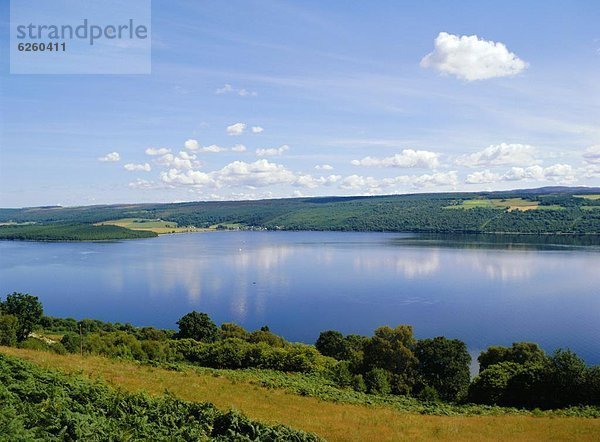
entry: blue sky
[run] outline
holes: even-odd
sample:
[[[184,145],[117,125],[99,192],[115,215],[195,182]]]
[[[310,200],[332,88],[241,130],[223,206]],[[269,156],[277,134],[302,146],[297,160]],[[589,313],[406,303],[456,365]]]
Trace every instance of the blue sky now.
[[[600,3],[596,1],[499,2],[303,1],[152,1],[152,73],[148,75],[9,75],[8,1],[2,0],[2,42],[0,170],[0,207],[14,207],[51,204],[74,205],[107,203],[269,198],[295,196],[377,194],[522,188],[549,185],[600,185]]]

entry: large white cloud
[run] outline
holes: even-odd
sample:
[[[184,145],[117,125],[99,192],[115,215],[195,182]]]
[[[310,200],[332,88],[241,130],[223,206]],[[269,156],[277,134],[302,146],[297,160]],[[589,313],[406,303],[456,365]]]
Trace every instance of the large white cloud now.
[[[199,167],[202,164],[197,160],[197,156],[194,154],[190,154],[184,151],[180,151],[176,156],[171,153],[166,154],[154,160],[156,164],[167,167],[177,169],[185,169],[187,170]]]
[[[555,164],[547,167],[537,165],[526,167],[512,167],[503,174],[493,172],[489,170],[479,171],[470,174],[465,178],[465,183],[470,184],[484,184],[500,182],[521,181],[548,181],[568,184],[577,181],[577,172],[571,165],[565,164]]]
[[[347,190],[361,191],[364,193],[383,193],[386,189],[411,188],[416,189],[436,187],[455,187],[458,183],[458,175],[456,171],[449,171],[430,174],[416,175],[403,175],[392,178],[377,179],[373,177],[366,177],[358,175],[351,175],[344,178],[341,181],[340,187]]]
[[[498,77],[512,76],[522,72],[528,64],[509,51],[503,43],[484,40],[479,38],[475,35],[467,36],[461,36],[440,32],[434,43],[434,50],[423,58],[420,63],[422,67],[435,69],[445,74],[450,74],[467,81],[480,80]]]
[[[237,136],[241,135],[244,131],[246,127],[246,124],[244,123],[239,122],[231,125],[226,128],[228,135],[233,136]]]
[[[130,171],[142,171],[149,172],[151,171],[151,167],[149,163],[137,164],[132,163],[128,163],[124,165],[124,169]]]
[[[492,145],[480,151],[471,154],[459,156],[454,162],[458,165],[470,167],[488,166],[511,165],[531,165],[536,163],[535,155],[536,151],[533,146],[522,144],[512,144],[502,143],[497,145]]]
[[[102,157],[97,158],[101,162],[116,162],[120,161],[120,154],[117,152],[111,152]]]
[[[260,148],[256,150],[256,155],[259,156],[278,156],[289,150],[289,146],[287,145],[283,145],[278,148]]]
[[[600,145],[595,145],[588,148],[587,148],[583,155],[584,160],[588,163],[593,164],[600,164]]]
[[[191,169],[183,170],[173,167],[160,173],[161,181],[168,185],[187,185],[199,187],[222,188],[236,188],[240,187],[253,188],[264,187],[276,185],[290,185],[308,188],[313,188],[332,185],[340,181],[342,177],[338,175],[331,175],[323,177],[315,177],[311,175],[295,173],[284,166],[264,159],[260,159],[254,162],[234,161],[217,170],[210,172],[204,172]]]
[[[550,181],[564,183],[570,183],[576,181],[576,172],[572,166],[567,164],[555,164],[555,165],[544,167],[537,165],[525,168],[521,167],[513,167],[500,178],[504,181],[520,181],[524,180],[541,181]]]
[[[439,167],[439,154],[429,151],[422,150],[404,149],[400,154],[396,154],[390,157],[380,158],[367,156],[360,160],[354,160],[350,163],[354,165],[366,166],[387,167],[412,168],[428,168],[433,169]]]

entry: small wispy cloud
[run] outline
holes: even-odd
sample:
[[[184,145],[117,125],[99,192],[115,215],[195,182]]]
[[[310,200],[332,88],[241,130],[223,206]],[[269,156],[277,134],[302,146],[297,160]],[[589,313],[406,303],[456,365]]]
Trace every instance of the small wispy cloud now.
[[[142,171],[149,172],[151,171],[151,167],[149,163],[138,164],[132,163],[128,163],[124,165],[124,169],[130,171]]]
[[[117,152],[113,152],[109,153],[104,156],[98,158],[98,161],[103,162],[116,162],[120,161],[120,154]]]
[[[289,150],[289,146],[287,145],[283,145],[278,148],[260,148],[256,150],[256,155],[259,156],[278,156]]]
[[[242,134],[246,128],[246,124],[244,123],[239,122],[231,125],[226,128],[228,135],[233,136],[238,136]]]
[[[236,88],[231,85],[226,83],[224,86],[215,90],[215,93],[219,95],[226,94],[235,94],[242,97],[255,97],[258,95],[256,91],[250,91],[244,88]]]

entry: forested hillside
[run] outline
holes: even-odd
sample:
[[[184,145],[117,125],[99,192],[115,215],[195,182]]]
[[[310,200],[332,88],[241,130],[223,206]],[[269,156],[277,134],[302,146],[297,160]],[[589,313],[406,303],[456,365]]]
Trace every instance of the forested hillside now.
[[[260,228],[282,230],[393,231],[447,233],[516,233],[539,234],[553,233],[572,234],[600,234],[600,189],[582,188],[550,188],[504,192],[400,195],[369,197],[325,197],[247,201],[197,202],[166,204],[147,204],[9,209],[0,209],[0,223],[33,222],[39,224],[66,223],[96,223],[127,218],[161,220],[175,223],[179,226],[235,228]],[[4,225],[0,230],[0,236],[6,237],[8,229]],[[11,227],[18,230],[21,226]]]

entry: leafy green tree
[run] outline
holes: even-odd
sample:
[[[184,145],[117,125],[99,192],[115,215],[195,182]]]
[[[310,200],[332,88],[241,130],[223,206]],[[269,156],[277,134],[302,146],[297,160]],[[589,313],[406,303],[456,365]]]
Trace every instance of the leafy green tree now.
[[[585,403],[592,405],[600,406],[600,366],[595,366],[587,369],[585,379],[585,386],[584,390],[586,395]]]
[[[455,401],[464,397],[467,392],[470,380],[470,372],[469,367],[471,359],[465,343],[459,340],[442,337],[437,337],[433,339],[426,339],[418,341],[413,352],[418,360],[418,372],[428,386],[433,387],[442,399],[450,401]]]
[[[34,329],[40,322],[43,315],[43,308],[37,297],[25,294],[14,292],[6,297],[6,300],[0,304],[0,310],[5,314],[16,316],[18,321],[17,338],[18,342],[25,340]]]
[[[547,383],[552,392],[552,399],[549,405],[552,407],[562,407],[570,405],[576,405],[583,402],[587,368],[585,362],[572,351],[559,349],[552,355],[550,363]]]
[[[496,364],[491,365],[479,373],[472,382],[469,387],[469,398],[473,403],[504,405],[507,391],[510,380],[520,369],[520,365],[513,362],[501,362]]]
[[[248,340],[251,334],[241,326],[234,323],[223,323],[221,326],[221,334],[224,339],[231,338],[235,338],[244,340]]]
[[[209,343],[218,340],[220,336],[219,329],[207,314],[195,311],[192,311],[181,318],[177,323],[179,327],[179,331],[177,337],[181,339],[190,338],[200,342],[205,342]]]
[[[547,407],[549,390],[551,387],[548,383],[548,364],[546,360],[545,362],[533,362],[521,365],[515,373],[510,378],[502,401],[505,405],[534,408],[537,407]]]
[[[367,388],[369,393],[376,394],[387,394],[391,393],[391,387],[389,381],[389,373],[385,370],[381,368],[373,368],[365,374],[364,379]]]
[[[349,354],[347,342],[342,333],[334,330],[329,330],[320,333],[315,345],[318,351],[323,355],[332,357],[338,360],[343,360],[348,359]]]
[[[375,368],[381,368],[394,375],[394,390],[399,394],[410,392],[416,380],[416,370],[418,361],[412,351],[415,344],[412,327],[407,325],[401,325],[393,329],[387,326],[381,327],[375,330],[374,336],[365,343],[364,350],[364,359],[365,371]]]
[[[340,361],[330,369],[332,380],[339,386],[343,388],[350,387],[353,383],[353,377],[352,373],[350,369],[350,363],[347,361]]]
[[[253,332],[249,335],[248,340],[250,342],[256,343],[263,342],[273,347],[285,347],[286,343],[285,339],[273,333],[266,327],[262,327],[261,329]]]
[[[9,346],[15,346],[17,342],[18,322],[18,318],[13,315],[4,314],[0,314],[0,345]]]
[[[537,363],[542,363],[547,360],[547,356],[537,343],[522,342],[512,343],[512,347],[494,346],[489,347],[486,351],[482,352],[478,358],[478,361],[480,366],[479,371],[481,372],[490,366],[502,362],[513,362],[518,364]]]

